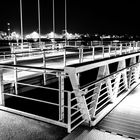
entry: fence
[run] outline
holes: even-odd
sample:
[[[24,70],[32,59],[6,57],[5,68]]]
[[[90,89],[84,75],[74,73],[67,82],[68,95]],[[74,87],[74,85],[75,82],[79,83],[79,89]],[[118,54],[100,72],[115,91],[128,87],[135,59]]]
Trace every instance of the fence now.
[[[26,66],[17,64],[17,57],[18,56],[14,55],[14,64],[0,64],[0,108],[6,110],[40,120],[67,128],[68,132],[70,132],[83,123],[89,124],[89,126],[94,126],[110,111],[126,96],[139,84],[140,66],[140,52],[132,52],[134,53],[127,54],[117,57],[112,57],[109,59],[102,59],[98,61],[92,61],[69,65],[64,67],[64,69],[45,68],[45,60],[43,67]]]

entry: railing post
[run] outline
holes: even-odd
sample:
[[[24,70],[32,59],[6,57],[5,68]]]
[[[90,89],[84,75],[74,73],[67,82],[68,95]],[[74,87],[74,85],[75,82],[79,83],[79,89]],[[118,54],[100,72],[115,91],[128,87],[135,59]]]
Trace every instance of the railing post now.
[[[18,68],[14,67],[14,79],[15,91],[16,96],[18,94],[18,90],[17,87],[18,89],[17,84],[18,74],[17,73],[17,69]],[[18,64],[17,63],[16,53],[15,55],[14,53],[14,65]]]
[[[134,41],[133,43],[133,53],[134,51]]]
[[[109,45],[109,57],[111,57],[111,45]]]
[[[136,46],[136,52],[138,52],[138,44],[139,43],[135,42]]]
[[[82,45],[79,49],[79,63],[82,63],[83,59],[83,50]]]
[[[63,61],[64,68],[66,65],[66,47],[65,45],[64,52],[63,59],[64,63]]]
[[[42,51],[43,55],[43,67],[46,68],[46,62],[45,51]],[[44,69],[43,76],[43,80],[45,86],[46,84],[46,70]]]
[[[3,89],[4,91],[3,84],[3,69],[0,69],[0,105],[4,105],[4,100]]]
[[[129,47],[128,45],[129,49],[129,53],[131,53],[131,42],[129,42]]]
[[[105,48],[104,50],[104,45],[102,45],[102,48],[103,58],[105,57],[104,54],[105,56],[104,52]]]
[[[58,73],[59,83],[59,121],[65,122],[64,121],[64,75],[61,74],[63,73]]]
[[[116,47],[116,43],[115,46],[115,56],[117,56]]]
[[[120,45],[120,55],[122,55],[122,42]]]
[[[6,57],[5,56],[5,52],[3,53],[4,57],[4,61]]]
[[[31,49],[32,51],[31,47],[31,43],[29,43],[29,56],[31,56]]]
[[[95,60],[95,49],[93,45],[92,48],[92,59]]]
[[[68,133],[72,132],[71,131],[71,92],[68,92],[68,118],[67,116],[68,120]]]

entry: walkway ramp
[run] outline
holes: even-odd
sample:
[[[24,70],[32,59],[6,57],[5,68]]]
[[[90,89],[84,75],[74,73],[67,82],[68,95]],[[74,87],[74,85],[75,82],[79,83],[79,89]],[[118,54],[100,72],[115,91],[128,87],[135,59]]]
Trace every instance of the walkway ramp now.
[[[108,132],[113,133],[115,133],[119,135],[123,135],[123,136],[135,139],[140,139],[140,88],[139,86],[132,92],[115,108],[96,126],[97,129],[101,129]]]

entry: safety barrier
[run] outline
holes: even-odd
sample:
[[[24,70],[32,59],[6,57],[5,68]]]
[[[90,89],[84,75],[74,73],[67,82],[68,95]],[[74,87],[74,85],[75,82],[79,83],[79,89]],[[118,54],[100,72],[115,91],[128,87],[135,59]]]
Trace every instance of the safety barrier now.
[[[70,117],[71,123],[70,122],[71,130],[72,130],[83,122],[84,122],[90,125],[90,126],[94,126],[106,115],[124,98],[138,85],[140,81],[139,76],[140,78],[140,53],[135,53],[130,55],[130,54],[122,56],[112,59],[101,60],[97,62],[89,62],[82,64],[72,65],[65,68],[65,73],[67,73],[70,79],[72,86],[73,92],[70,94],[74,96],[70,101],[71,107],[71,113]],[[73,123],[78,120],[80,120],[75,124],[73,126]],[[74,115],[76,115],[74,120],[72,120]]]
[[[33,118],[45,121],[63,127],[67,128],[68,132],[70,132],[80,125],[80,124],[85,123],[90,126],[94,126],[109,112],[126,96],[139,84],[140,70],[140,52],[132,52],[130,53],[126,53],[117,57],[113,57],[105,58],[101,60],[97,60],[79,63],[66,66],[62,69],[58,69],[48,68],[45,67],[46,63],[44,62],[44,67],[25,66],[21,65],[17,65],[16,55],[14,55],[14,64],[0,64],[0,109],[4,109],[9,111],[27,116]],[[41,112],[39,111],[44,110]]]
[[[26,43],[22,45],[21,43],[13,43],[11,47],[11,53],[4,53],[0,55],[0,57],[4,59],[4,60],[8,59],[12,59],[15,54],[18,57],[24,58],[25,57],[31,57],[40,56],[43,58],[44,52],[46,57],[50,57],[52,54],[52,57],[57,55],[61,57],[63,60],[64,67],[65,66],[71,64],[70,62],[69,64],[68,58],[70,58],[70,56],[74,57],[79,60],[74,62],[77,63],[81,63],[93,60],[102,59],[109,57],[117,56],[119,55],[131,53],[140,51],[140,43],[139,41],[135,42],[136,41],[122,42],[108,42],[106,41],[102,42],[98,42],[92,41],[88,42],[86,46],[82,45],[77,41],[74,42],[74,44],[78,46],[75,46],[71,45],[72,41],[68,41],[66,47],[64,47],[64,42],[58,44],[62,44],[60,48],[59,45],[55,44],[55,46],[59,46],[52,49],[52,48],[54,44],[45,44],[44,42],[38,43]]]

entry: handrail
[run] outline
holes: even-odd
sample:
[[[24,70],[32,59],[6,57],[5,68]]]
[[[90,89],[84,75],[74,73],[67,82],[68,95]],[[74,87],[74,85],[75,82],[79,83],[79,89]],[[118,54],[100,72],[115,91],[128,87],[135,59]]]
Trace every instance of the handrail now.
[[[131,66],[128,66],[126,68],[123,68],[123,69],[119,70],[117,72],[114,72],[109,75],[105,76],[103,78],[101,78],[92,82],[88,83],[88,84],[80,87],[80,90],[82,90],[82,91],[86,89],[88,85],[90,87],[90,84],[91,86],[102,81],[104,81],[104,79],[108,78],[126,69],[133,67],[133,66],[137,65],[138,63],[140,63],[140,62],[137,62],[135,64],[133,64]],[[93,84],[91,85],[91,84]]]
[[[19,65],[5,64],[0,64],[0,68],[1,67],[5,68],[3,67],[15,68],[13,67],[20,68],[26,68],[30,69],[43,70],[51,70],[55,72],[63,72],[64,70],[63,69],[49,68],[40,67],[28,66]]]

